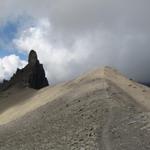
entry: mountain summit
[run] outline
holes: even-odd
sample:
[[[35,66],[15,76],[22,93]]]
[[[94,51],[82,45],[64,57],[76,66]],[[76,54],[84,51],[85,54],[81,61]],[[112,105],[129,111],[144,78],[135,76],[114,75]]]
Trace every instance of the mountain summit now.
[[[22,87],[27,87],[35,89],[40,89],[44,87],[49,85],[48,82],[47,78],[45,77],[45,73],[42,63],[41,65],[38,59],[37,53],[33,50],[31,50],[29,54],[28,60],[28,64],[22,69],[17,69],[16,73],[13,75],[9,81],[4,81],[2,85],[1,86],[2,89],[5,90],[13,86]]]

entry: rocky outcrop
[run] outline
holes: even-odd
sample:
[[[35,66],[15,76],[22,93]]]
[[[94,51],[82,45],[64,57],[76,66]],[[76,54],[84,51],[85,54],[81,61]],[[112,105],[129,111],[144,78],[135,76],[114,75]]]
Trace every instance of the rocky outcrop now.
[[[33,50],[31,50],[29,54],[28,63],[23,69],[17,69],[16,73],[12,76],[10,80],[6,82],[6,81],[1,85],[1,89],[5,90],[9,88],[10,87],[14,86],[23,87],[29,87],[35,89],[40,89],[44,87],[49,85],[48,82],[47,78],[45,76],[45,72],[43,66],[39,61],[36,52]]]

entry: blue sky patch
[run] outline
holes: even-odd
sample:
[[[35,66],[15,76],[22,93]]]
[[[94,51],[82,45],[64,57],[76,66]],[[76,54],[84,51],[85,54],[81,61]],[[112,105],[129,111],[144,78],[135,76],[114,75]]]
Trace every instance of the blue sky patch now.
[[[6,42],[10,42],[14,37],[15,39],[16,32],[17,34],[17,29],[19,25],[18,26],[17,22],[11,23],[13,22],[7,22],[9,23],[5,23],[7,24],[1,28],[0,29],[0,37]]]
[[[12,41],[16,38],[17,35],[19,30],[25,28],[29,26],[34,26],[35,24],[35,20],[33,18],[26,16],[21,16],[16,19],[12,21],[12,20],[7,21],[3,26],[0,26],[0,58],[1,58],[5,56],[13,54],[18,55],[21,59],[26,60],[27,58],[27,54],[19,52],[18,52],[13,45]]]

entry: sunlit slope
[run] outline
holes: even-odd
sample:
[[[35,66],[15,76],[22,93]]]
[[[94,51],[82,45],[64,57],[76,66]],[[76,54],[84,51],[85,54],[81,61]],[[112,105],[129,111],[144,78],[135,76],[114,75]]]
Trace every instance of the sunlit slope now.
[[[90,72],[83,77],[83,76],[80,78],[88,78],[88,80],[92,80],[94,79],[101,78],[101,77],[105,79],[109,80],[119,87],[125,92],[128,94],[135,100],[144,107],[149,110],[150,110],[150,88],[141,84],[138,83],[132,80],[130,80],[118,71],[110,67],[105,67],[101,69],[97,69],[94,71]]]
[[[24,96],[19,97],[19,101],[23,101],[23,103],[17,103],[0,113],[0,124],[4,124],[16,119],[24,115],[29,112],[33,111],[39,107],[57,99],[70,92],[75,90],[76,88],[80,88],[80,92],[76,93],[78,95],[89,92],[91,92],[97,89],[104,89],[103,85],[99,82],[99,79],[102,79],[109,80],[115,84],[123,90],[141,105],[148,109],[150,109],[150,90],[149,88],[134,82],[134,81],[129,80],[125,77],[116,71],[109,67],[103,67],[105,68],[95,70],[85,74],[69,82],[60,84],[55,86],[45,88],[36,92],[34,92],[34,94],[27,98]],[[15,102],[18,98],[16,95],[16,99],[12,99],[12,97],[8,98]],[[85,82],[86,84],[83,83]]]
[[[106,67],[104,73],[105,71],[105,78],[109,80],[115,84],[119,87],[125,92],[129,95],[135,100],[142,106],[148,110],[150,110],[150,88],[141,84],[138,83],[132,80],[130,80],[124,76],[116,70],[112,69],[113,68]]]

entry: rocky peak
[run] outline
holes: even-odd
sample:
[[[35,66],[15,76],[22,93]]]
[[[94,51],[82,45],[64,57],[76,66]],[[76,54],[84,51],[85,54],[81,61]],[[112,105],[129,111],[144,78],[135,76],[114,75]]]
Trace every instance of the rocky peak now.
[[[32,66],[33,66],[38,62],[38,58],[36,52],[33,50],[31,50],[29,54],[28,60],[28,64]]]
[[[45,71],[43,65],[39,63],[38,57],[35,51],[33,50],[31,50],[29,54],[28,60],[28,64],[22,69],[17,69],[16,73],[12,76],[10,80],[6,82],[3,82],[0,87],[3,90],[5,90],[13,86],[22,87],[27,87],[35,89],[40,89],[44,87],[49,85],[48,82],[48,81],[45,75]]]

